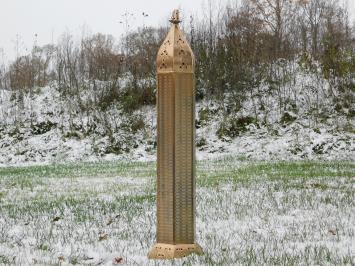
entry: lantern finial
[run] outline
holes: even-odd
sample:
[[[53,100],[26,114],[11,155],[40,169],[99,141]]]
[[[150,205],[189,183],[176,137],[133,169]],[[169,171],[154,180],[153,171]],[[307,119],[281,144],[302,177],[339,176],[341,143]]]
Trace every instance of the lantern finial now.
[[[177,9],[175,9],[172,14],[172,16],[170,20],[169,21],[174,24],[179,24],[181,21],[179,15],[179,10]]]

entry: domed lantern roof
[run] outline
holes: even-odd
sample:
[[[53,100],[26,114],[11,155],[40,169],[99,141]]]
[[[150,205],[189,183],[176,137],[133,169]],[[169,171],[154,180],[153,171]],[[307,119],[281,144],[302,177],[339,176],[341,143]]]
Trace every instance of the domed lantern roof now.
[[[162,45],[159,50],[157,58],[157,73],[175,72],[194,73],[194,62],[195,60],[193,52],[183,32],[179,27],[180,19],[178,10],[174,10],[170,22],[174,25],[172,25],[168,34]]]

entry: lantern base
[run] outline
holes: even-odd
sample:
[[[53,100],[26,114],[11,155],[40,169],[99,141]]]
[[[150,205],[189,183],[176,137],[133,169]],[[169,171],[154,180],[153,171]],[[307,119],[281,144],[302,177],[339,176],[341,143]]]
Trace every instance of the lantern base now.
[[[197,244],[179,244],[175,245],[169,244],[158,243],[153,246],[153,248],[149,251],[148,255],[148,259],[168,259],[181,258],[189,255],[194,253],[198,255],[203,255],[203,251],[201,247]]]

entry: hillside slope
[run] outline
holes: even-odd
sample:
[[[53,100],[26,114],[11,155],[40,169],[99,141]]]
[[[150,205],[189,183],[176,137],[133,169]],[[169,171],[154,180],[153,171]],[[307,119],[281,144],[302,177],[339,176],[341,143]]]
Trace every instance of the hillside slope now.
[[[264,84],[259,87],[250,90],[250,96],[237,111],[229,110],[227,105],[234,99],[227,94],[223,103],[206,99],[197,103],[196,113],[197,155],[198,159],[228,155],[258,160],[341,159],[355,158],[355,142],[354,119],[345,112],[336,112],[332,99],[327,92],[329,86],[325,80],[320,83],[316,77],[298,70],[295,79],[282,87],[283,100],[288,103],[286,109],[280,110],[278,106],[279,95],[268,92],[268,86]],[[81,93],[80,99],[64,100],[56,86],[52,85],[42,88],[38,88],[32,92],[19,95],[15,92],[0,90],[0,165],[56,163],[70,161],[127,160],[155,160],[156,140],[156,111],[154,106],[147,106],[128,113],[123,110],[119,103],[113,104],[103,111],[94,109],[83,111],[77,107],[85,101],[89,104],[96,92],[88,90]]]

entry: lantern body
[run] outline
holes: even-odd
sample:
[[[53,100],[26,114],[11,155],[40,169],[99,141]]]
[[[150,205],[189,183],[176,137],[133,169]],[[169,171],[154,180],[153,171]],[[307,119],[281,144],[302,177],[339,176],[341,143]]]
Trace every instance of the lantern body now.
[[[195,120],[195,102],[194,73],[194,55],[178,25],[178,14],[175,10],[172,20],[173,24],[165,40],[158,53],[157,62],[157,105],[158,115],[157,176],[157,243],[149,252],[149,258],[168,259],[186,256],[192,253],[202,254],[202,250],[195,242]]]

